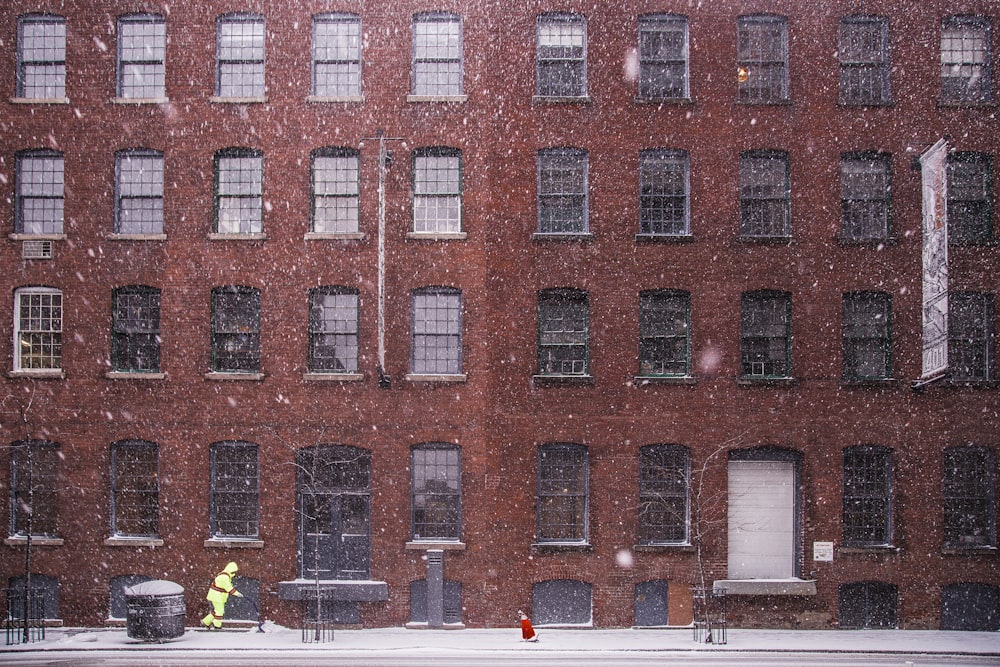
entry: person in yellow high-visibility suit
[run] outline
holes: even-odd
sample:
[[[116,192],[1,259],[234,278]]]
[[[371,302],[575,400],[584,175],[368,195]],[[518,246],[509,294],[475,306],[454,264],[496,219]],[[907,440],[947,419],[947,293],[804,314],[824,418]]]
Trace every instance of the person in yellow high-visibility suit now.
[[[212,611],[202,619],[202,624],[206,627],[212,629],[221,629],[226,603],[231,594],[239,598],[244,596],[232,586],[232,580],[238,569],[236,562],[230,562],[225,567],[215,578],[209,589],[206,598],[212,606]]]

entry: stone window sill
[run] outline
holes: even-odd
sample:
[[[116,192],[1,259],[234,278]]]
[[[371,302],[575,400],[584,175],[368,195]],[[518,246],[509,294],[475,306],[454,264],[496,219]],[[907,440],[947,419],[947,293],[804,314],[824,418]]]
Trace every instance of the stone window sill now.
[[[531,551],[535,553],[558,553],[573,552],[590,553],[594,551],[593,545],[587,542],[536,542],[531,545]]]
[[[541,242],[554,241],[585,242],[594,240],[594,234],[587,232],[567,233],[536,232],[532,234],[532,240]]]
[[[113,380],[162,380],[166,379],[166,374],[162,372],[138,372],[116,371],[110,371],[105,374],[105,378]]]
[[[11,104],[32,104],[55,105],[70,105],[70,99],[65,97],[57,98],[33,98],[13,97],[8,99]]]
[[[306,97],[306,103],[361,103],[365,102],[365,98],[363,95],[353,96],[324,96],[310,95]]]
[[[24,378],[61,380],[66,378],[65,372],[60,369],[23,369],[12,371],[8,373],[8,378]]]
[[[409,240],[446,241],[447,240],[466,240],[468,236],[466,232],[446,232],[442,233],[430,232],[408,232],[405,237]]]
[[[31,536],[31,542],[32,546],[64,546],[64,538],[44,536]],[[21,535],[9,537],[4,540],[5,545],[14,547],[21,546],[26,546],[28,541],[28,537]]]
[[[697,379],[692,376],[635,376],[632,381],[633,386],[643,386],[655,384],[672,385],[693,385],[697,384]]]
[[[459,95],[411,95],[406,96],[407,103],[425,103],[429,102],[458,103],[465,103],[468,99],[468,95],[461,94]]]
[[[157,104],[166,104],[170,101],[168,97],[146,98],[129,98],[115,97],[110,100],[112,104],[121,105],[134,105]]]
[[[62,241],[68,238],[65,233],[32,234],[20,232],[16,232],[8,235],[8,239],[15,241],[49,240],[58,241]]]
[[[463,383],[467,381],[467,374],[407,374],[404,379],[409,382],[438,383]]]
[[[537,386],[579,385],[588,386],[592,386],[595,382],[594,376],[588,375],[547,375],[539,374],[532,377],[533,384]]]
[[[108,240],[119,241],[163,241],[167,240],[167,235],[162,233],[156,234],[139,234],[117,233],[112,233],[107,236]]]
[[[213,232],[208,234],[208,239],[215,241],[228,241],[232,240],[239,241],[260,241],[267,240],[267,235],[264,233],[225,233]]]
[[[365,376],[361,373],[339,373],[307,372],[303,374],[303,380],[311,382],[356,382],[364,380]]]
[[[210,371],[204,375],[206,380],[215,381],[262,381],[265,377],[263,373],[257,372],[226,372]]]
[[[308,232],[304,235],[304,239],[309,241],[318,240],[353,241],[360,241],[366,238],[365,234],[360,232]]]
[[[437,541],[429,540],[427,541],[419,540],[409,541],[405,544],[405,549],[410,550],[449,550],[464,551],[466,548],[466,543],[458,541]]]
[[[209,548],[242,549],[262,549],[265,541],[251,538],[234,538],[214,537],[205,540],[202,547]]]
[[[266,104],[268,100],[267,96],[257,97],[229,97],[213,96],[209,98],[209,102],[213,103],[228,104]]]
[[[531,100],[533,104],[589,104],[591,100],[590,96],[585,94],[578,96],[558,96],[534,95]]]
[[[109,538],[104,541],[104,546],[125,547],[158,547],[163,546],[164,542],[161,538],[143,537],[115,536]]]

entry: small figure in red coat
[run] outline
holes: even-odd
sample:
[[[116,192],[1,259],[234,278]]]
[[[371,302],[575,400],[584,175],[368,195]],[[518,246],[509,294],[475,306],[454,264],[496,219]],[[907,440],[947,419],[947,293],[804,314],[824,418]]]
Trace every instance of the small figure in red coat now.
[[[538,636],[534,630],[530,620],[522,610],[518,611],[522,633],[522,641],[534,642],[538,642]]]

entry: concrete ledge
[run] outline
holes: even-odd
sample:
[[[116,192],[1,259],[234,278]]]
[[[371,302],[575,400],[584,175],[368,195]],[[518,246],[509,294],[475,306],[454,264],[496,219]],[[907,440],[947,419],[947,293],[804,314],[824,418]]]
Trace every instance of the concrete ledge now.
[[[714,590],[724,590],[729,595],[782,596],[816,596],[816,585],[814,580],[786,579],[769,580],[765,579],[749,579],[747,580],[716,580],[713,585]]]
[[[388,601],[388,591],[386,582],[366,580],[320,580],[318,587],[322,596],[326,599],[341,601],[372,602]],[[278,582],[278,597],[282,600],[301,600],[311,598],[317,588],[316,580],[299,579],[291,581]]]

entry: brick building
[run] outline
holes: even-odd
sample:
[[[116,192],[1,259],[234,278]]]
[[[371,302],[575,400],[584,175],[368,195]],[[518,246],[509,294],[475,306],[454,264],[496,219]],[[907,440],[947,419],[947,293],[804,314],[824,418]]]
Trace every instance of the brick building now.
[[[4,584],[23,588],[29,533],[32,583],[44,590],[45,617],[72,626],[122,622],[125,586],[150,577],[184,585],[190,624],[202,613],[203,588],[227,560],[239,561],[238,585],[270,619],[295,627],[317,578],[338,624],[510,626],[523,606],[540,625],[649,626],[689,624],[694,584],[727,590],[731,624],[762,627],[999,628],[1000,608],[996,502],[999,395],[996,360],[998,92],[1000,9],[993,0],[682,1],[408,0],[403,2],[11,0],[0,13],[0,220],[0,345],[6,365],[0,393],[0,479],[10,510],[0,561]],[[947,140],[948,289],[948,371],[923,384],[923,166],[941,139]],[[253,619],[252,607],[235,604],[230,617]]]

